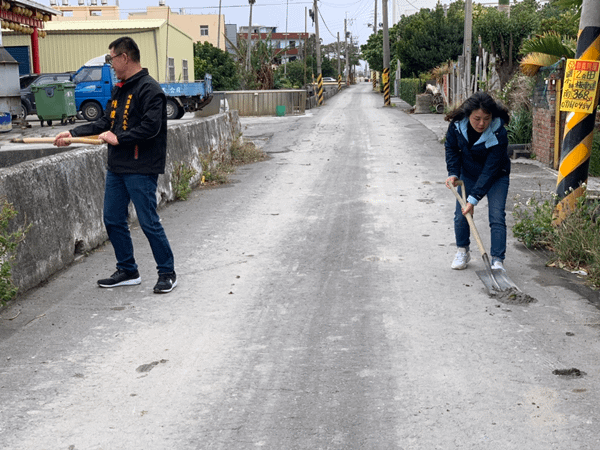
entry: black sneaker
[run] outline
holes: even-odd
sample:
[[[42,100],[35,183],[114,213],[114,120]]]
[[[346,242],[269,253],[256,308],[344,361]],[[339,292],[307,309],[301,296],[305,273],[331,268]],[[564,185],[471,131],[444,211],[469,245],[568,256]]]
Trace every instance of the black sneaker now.
[[[115,273],[112,274],[110,278],[102,279],[97,281],[99,286],[105,288],[109,288],[121,286],[134,285],[139,285],[141,282],[141,278],[138,271],[132,272],[127,272],[119,268]]]
[[[168,293],[172,291],[177,285],[176,274],[174,271],[169,273],[161,273],[155,286],[154,287],[154,293]]]

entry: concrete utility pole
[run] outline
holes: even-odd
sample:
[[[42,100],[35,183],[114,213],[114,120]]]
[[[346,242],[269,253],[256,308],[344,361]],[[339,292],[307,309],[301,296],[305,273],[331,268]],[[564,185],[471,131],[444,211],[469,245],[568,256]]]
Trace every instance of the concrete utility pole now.
[[[559,199],[554,212],[555,224],[560,224],[576,207],[578,198],[585,194],[582,184],[587,182],[590,156],[592,147],[596,110],[600,91],[596,85],[596,93],[593,105],[593,113],[573,112],[568,113],[564,129],[564,135],[557,181],[556,193]],[[596,0],[583,0],[576,54],[576,59],[600,61],[600,3]]]
[[[378,0],[375,0],[374,7],[374,21],[373,28],[375,37],[377,34],[378,19],[377,8],[378,4]],[[376,90],[377,84],[377,75],[376,71],[373,71],[372,76],[372,82],[373,90]]]
[[[314,0],[314,19],[315,23],[316,45],[317,67],[317,86],[318,104],[320,107],[323,103],[323,82],[322,77],[321,58],[320,39],[319,35],[318,18],[317,0]]]
[[[250,4],[249,21],[248,35],[247,56],[247,64],[246,68],[248,73],[250,71],[251,61],[251,49],[252,43],[251,39],[252,29],[252,7],[256,0],[248,0],[249,4]]]
[[[220,43],[221,25],[221,4],[222,0],[219,0],[219,5],[218,24],[218,29],[217,44],[217,48],[220,48]]]
[[[345,17],[344,21],[344,25],[345,45],[345,66],[346,82],[346,86],[349,86],[349,58],[348,43],[347,36],[348,38],[347,25],[347,20]]]
[[[465,99],[469,97],[471,93],[470,86],[471,80],[470,73],[471,75],[472,31],[472,0],[466,0],[465,5],[465,13],[464,36],[464,45],[463,49],[464,63],[464,67]]]
[[[390,49],[389,44],[388,21],[388,4],[387,0],[382,0],[383,35],[383,84],[384,106],[391,106],[390,93]]]
[[[304,73],[304,77],[303,79],[304,83],[303,85],[305,88],[307,83],[306,78],[306,62],[308,54],[307,43],[307,18],[308,16],[307,7],[305,7],[305,27],[304,46],[303,65]]]
[[[337,58],[338,66],[337,64],[338,76],[338,91],[341,90],[341,78],[342,80],[341,72],[341,68],[340,41],[339,32],[337,32]]]

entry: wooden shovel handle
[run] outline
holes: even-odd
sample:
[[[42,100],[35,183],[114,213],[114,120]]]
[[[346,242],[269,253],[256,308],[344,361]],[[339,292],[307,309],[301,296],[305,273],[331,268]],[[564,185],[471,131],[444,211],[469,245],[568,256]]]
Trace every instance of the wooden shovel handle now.
[[[488,259],[486,251],[480,236],[475,226],[473,218],[472,213],[470,213],[465,215],[476,241],[481,254],[484,259]],[[467,205],[464,183],[462,180],[457,180],[457,185],[462,187],[461,188],[462,199],[456,188],[452,185],[449,187],[463,208]]]
[[[64,138],[65,142],[72,143],[80,143],[85,144],[100,145],[105,144],[103,140],[93,137],[74,137],[70,138]],[[24,143],[54,143],[55,139],[56,138],[50,137],[46,138],[23,138],[22,141]]]

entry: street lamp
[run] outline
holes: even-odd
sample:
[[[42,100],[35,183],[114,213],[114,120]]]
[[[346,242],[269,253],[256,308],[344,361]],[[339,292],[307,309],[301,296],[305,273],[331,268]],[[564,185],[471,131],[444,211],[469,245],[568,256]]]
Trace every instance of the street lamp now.
[[[248,34],[247,65],[247,69],[248,73],[250,71],[251,59],[251,43],[252,21],[252,7],[256,0],[248,0],[250,6],[249,21]]]

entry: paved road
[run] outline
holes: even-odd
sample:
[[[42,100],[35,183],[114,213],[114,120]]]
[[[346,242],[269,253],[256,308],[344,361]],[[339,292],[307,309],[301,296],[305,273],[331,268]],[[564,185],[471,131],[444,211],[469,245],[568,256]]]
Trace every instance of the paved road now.
[[[7,449],[431,449],[600,449],[597,423],[599,399],[599,312],[592,302],[596,297],[571,275],[545,267],[542,256],[524,250],[511,238],[506,265],[513,280],[538,302],[525,304],[502,303],[488,296],[474,271],[483,267],[476,252],[470,269],[459,272],[448,269],[455,251],[451,222],[454,200],[443,184],[446,176],[442,147],[435,133],[399,108],[386,108],[365,82],[329,100],[326,106],[301,117],[243,119],[246,137],[262,143],[272,159],[239,169],[234,183],[220,189],[195,190],[189,201],[163,208],[161,216],[174,248],[180,284],[171,295],[152,295],[155,274],[149,248],[137,227],[135,241],[143,285],[101,291],[94,281],[110,273],[114,263],[110,246],[101,248],[0,313],[0,447]],[[514,163],[510,196],[553,188],[552,172],[526,161]],[[483,207],[476,215],[481,234],[487,239]],[[577,368],[582,376],[558,376],[552,371]]]

